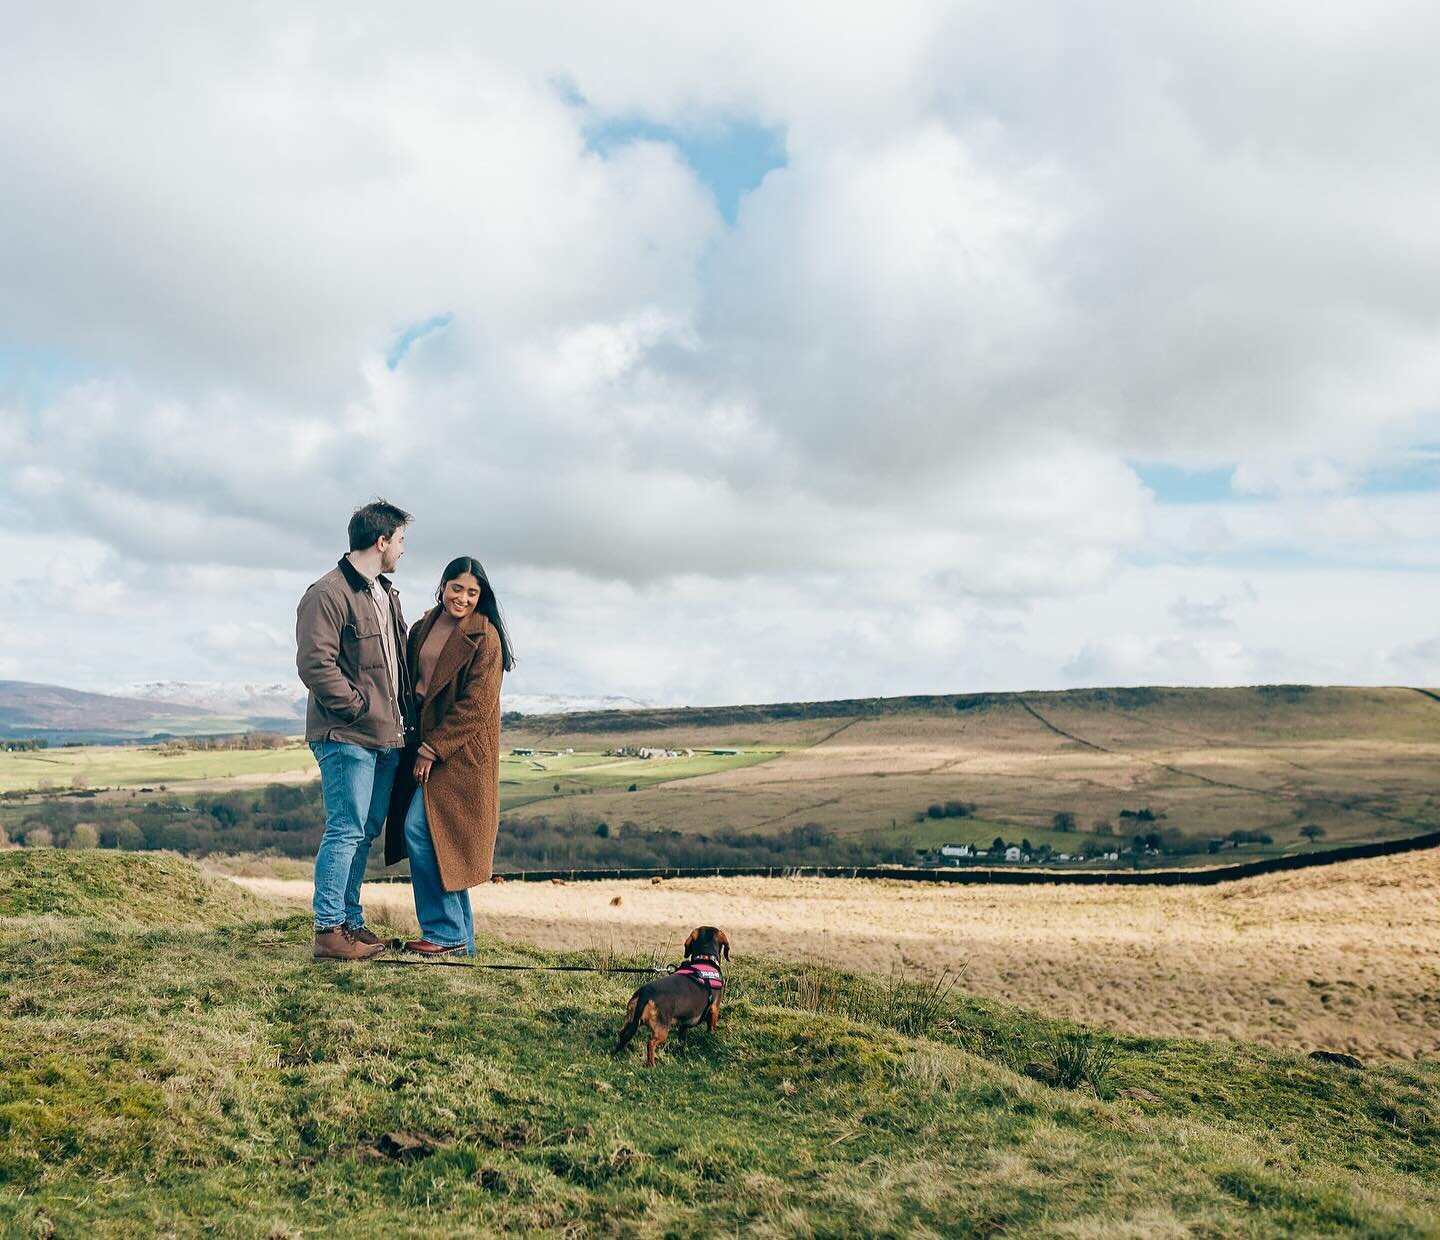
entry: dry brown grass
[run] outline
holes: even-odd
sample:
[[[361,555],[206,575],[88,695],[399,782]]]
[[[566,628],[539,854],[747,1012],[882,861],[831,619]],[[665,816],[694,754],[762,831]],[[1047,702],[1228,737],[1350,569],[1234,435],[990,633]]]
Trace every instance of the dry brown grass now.
[[[544,884],[511,882],[474,891],[476,929],[551,948],[603,946],[675,956],[687,931],[700,923],[725,928],[737,952],[825,961],[858,971],[934,976],[964,964],[967,990],[1137,1034],[1244,1038],[1280,1047],[1341,1049],[1361,1056],[1412,1058],[1440,1056],[1440,850],[1247,880],[1214,888],[1036,886],[1003,888],[821,879],[722,879]],[[411,925],[406,889],[381,885],[366,891]],[[306,885],[240,880],[271,895],[307,896]]]

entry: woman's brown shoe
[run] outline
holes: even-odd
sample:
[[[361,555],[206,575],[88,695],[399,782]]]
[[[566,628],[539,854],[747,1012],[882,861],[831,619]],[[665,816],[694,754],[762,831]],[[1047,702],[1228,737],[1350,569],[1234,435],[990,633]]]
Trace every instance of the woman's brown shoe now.
[[[371,958],[384,952],[385,947],[382,942],[366,943],[346,927],[342,926],[324,930],[317,930],[314,939],[312,955],[313,960],[362,960]]]
[[[466,952],[466,944],[447,946],[434,944],[425,939],[419,939],[405,942],[403,946],[405,950],[424,955],[436,956]]]

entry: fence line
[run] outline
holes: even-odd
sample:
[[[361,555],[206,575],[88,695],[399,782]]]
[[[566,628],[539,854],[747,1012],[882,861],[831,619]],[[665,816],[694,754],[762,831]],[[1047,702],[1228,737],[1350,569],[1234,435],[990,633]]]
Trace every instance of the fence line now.
[[[669,878],[734,877],[817,877],[883,879],[914,882],[970,884],[1025,884],[1209,886],[1267,874],[1341,863],[1346,861],[1401,854],[1440,846],[1440,831],[1415,837],[1332,848],[1314,853],[1292,854],[1233,865],[1192,869],[1075,871],[1025,869],[923,868],[913,867],[790,865],[718,867],[584,868],[509,871],[497,875],[507,881],[523,882]],[[369,882],[409,883],[408,876],[382,876]]]

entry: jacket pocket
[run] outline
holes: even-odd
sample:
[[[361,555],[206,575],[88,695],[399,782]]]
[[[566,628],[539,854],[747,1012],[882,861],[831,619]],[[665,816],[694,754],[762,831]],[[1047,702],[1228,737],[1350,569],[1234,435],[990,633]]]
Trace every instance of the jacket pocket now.
[[[359,669],[385,669],[386,665],[382,635],[377,623],[373,629],[367,630],[347,621],[342,631],[342,645],[351,665]]]

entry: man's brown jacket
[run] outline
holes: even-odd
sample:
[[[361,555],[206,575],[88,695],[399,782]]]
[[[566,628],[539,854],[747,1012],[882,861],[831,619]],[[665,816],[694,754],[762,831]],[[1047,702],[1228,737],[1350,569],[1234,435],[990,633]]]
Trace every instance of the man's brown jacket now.
[[[306,741],[332,740],[355,744],[373,750],[401,745],[405,730],[405,714],[411,712],[411,678],[406,658],[406,629],[397,592],[386,575],[377,578],[390,598],[400,676],[400,706],[394,700],[378,616],[367,580],[343,557],[337,566],[309,587],[297,607],[297,671],[309,691],[306,726]]]

